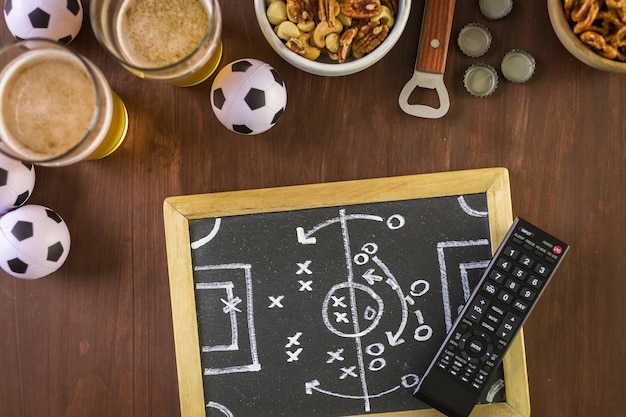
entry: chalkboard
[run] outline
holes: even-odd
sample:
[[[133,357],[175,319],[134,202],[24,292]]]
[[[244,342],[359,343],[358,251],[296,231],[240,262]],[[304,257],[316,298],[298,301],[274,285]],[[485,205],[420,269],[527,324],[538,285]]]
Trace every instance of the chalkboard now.
[[[411,395],[423,374],[512,221],[507,170],[499,168],[167,198],[164,206],[171,293],[182,416],[272,417],[276,416],[329,417],[365,415],[406,416],[433,416],[438,414]],[[482,416],[524,416],[530,413],[522,336],[518,337],[502,365],[490,382],[476,413]]]

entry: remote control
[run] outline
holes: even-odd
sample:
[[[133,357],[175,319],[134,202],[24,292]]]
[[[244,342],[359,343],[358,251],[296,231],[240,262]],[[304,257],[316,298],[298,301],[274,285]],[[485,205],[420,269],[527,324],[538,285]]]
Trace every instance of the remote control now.
[[[519,330],[556,270],[569,246],[522,219],[517,218],[493,257],[476,287],[416,389],[414,396],[450,417],[467,417],[480,397],[486,382],[499,365],[512,340]]]

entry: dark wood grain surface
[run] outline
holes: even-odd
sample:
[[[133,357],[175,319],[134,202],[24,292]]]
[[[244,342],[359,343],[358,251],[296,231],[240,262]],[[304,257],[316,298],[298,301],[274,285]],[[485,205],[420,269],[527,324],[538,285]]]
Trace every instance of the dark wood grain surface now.
[[[0,274],[0,415],[8,417],[177,417],[179,412],[162,209],[162,202],[167,196],[499,166],[509,168],[514,212],[568,242],[573,248],[525,326],[532,416],[623,416],[625,411],[626,293],[625,269],[626,231],[626,76],[597,71],[578,62],[561,46],[550,25],[545,0],[516,1],[513,12],[501,21],[487,22],[480,14],[476,1],[457,1],[445,78],[451,98],[450,112],[440,120],[419,119],[402,113],[397,102],[400,91],[413,72],[424,0],[415,0],[406,30],[394,49],[380,63],[356,75],[329,79],[301,72],[280,59],[265,42],[256,22],[251,1],[222,0],[224,56],[221,65],[247,56],[271,63],[285,79],[289,94],[286,113],[275,128],[257,137],[242,137],[223,129],[211,111],[209,96],[211,81],[188,90],[135,78],[112,61],[96,43],[87,20],[72,46],[98,64],[129,109],[130,127],[126,141],[115,154],[103,160],[61,168],[39,168],[32,203],[45,205],[57,211],[69,224],[73,238],[70,256],[60,271],[39,281],[22,281]],[[530,82],[519,86],[502,80],[493,96],[482,99],[473,98],[463,89],[462,76],[467,66],[482,61],[498,67],[505,52],[513,48],[527,49],[537,59],[537,72]],[[491,50],[478,60],[464,57],[454,42],[461,26],[473,20],[487,25],[495,38]],[[5,44],[12,38],[2,23],[0,39]],[[414,97],[421,102],[433,101],[432,93]]]

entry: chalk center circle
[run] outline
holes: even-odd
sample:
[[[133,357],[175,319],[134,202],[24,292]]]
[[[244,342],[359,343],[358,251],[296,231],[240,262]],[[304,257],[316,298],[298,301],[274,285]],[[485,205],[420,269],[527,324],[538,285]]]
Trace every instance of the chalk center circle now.
[[[362,337],[375,329],[379,323],[384,310],[384,303],[381,297],[369,287],[360,283],[350,282],[342,282],[332,287],[325,297],[322,308],[322,312],[323,320],[327,328],[333,333],[341,337],[352,338]],[[361,329],[361,323],[367,323],[363,329]]]

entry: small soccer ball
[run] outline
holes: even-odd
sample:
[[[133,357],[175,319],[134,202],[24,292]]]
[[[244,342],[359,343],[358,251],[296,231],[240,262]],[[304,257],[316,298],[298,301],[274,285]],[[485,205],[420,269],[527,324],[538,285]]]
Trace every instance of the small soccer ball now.
[[[284,81],[276,70],[268,64],[255,59],[242,59],[233,62],[224,67],[217,75],[212,85],[211,92],[211,105],[216,116],[223,125],[234,132],[246,135],[258,134],[266,131],[275,125],[285,110],[287,99],[287,93]]]
[[[76,37],[81,28],[83,20],[83,8],[80,0],[5,0],[4,15],[8,27],[12,34],[18,39],[44,38],[49,39],[67,44]]]
[[[28,163],[17,160],[0,153],[0,215],[23,205],[31,195],[35,184],[35,170],[33,164]]]
[[[0,267],[9,274],[17,278],[30,279],[37,279],[48,275],[60,268],[67,258],[70,248],[70,234],[67,226],[63,219],[51,209],[38,205],[29,204],[21,207],[4,215],[0,220]]]

